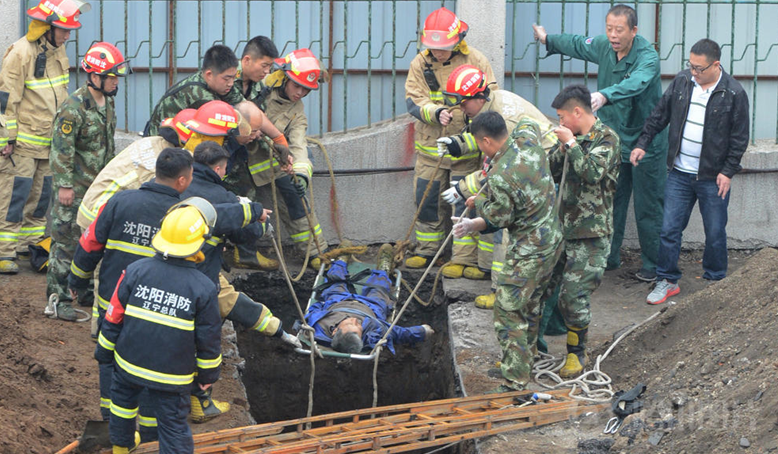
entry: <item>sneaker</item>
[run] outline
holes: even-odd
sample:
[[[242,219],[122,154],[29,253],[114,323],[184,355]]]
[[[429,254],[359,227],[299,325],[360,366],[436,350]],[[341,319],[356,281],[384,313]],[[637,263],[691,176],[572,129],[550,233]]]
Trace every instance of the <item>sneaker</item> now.
[[[0,260],[0,274],[17,274],[19,271],[19,267],[14,261],[10,260]]]
[[[58,302],[56,306],[56,314],[57,318],[62,320],[69,321],[77,321],[77,315],[70,302],[65,302]]]
[[[405,262],[405,265],[407,268],[416,269],[424,268],[428,266],[430,259],[429,257],[421,256],[417,255],[408,258]]]
[[[378,252],[376,268],[384,271],[388,274],[391,274],[394,266],[394,249],[391,244],[385,243],[380,248]]]
[[[640,269],[635,275],[636,278],[641,281],[650,283],[656,281],[656,275],[655,271],[651,271],[646,269]]]
[[[670,297],[680,293],[680,288],[676,283],[672,283],[664,279],[657,282],[654,288],[648,296],[646,302],[651,305],[655,305],[663,303]]]
[[[464,269],[463,273],[463,277],[467,279],[476,280],[484,280],[490,278],[490,273],[482,271],[481,268],[468,266]]]
[[[446,266],[442,269],[442,273],[444,277],[454,279],[458,279],[463,277],[465,266],[456,264],[451,264]]]

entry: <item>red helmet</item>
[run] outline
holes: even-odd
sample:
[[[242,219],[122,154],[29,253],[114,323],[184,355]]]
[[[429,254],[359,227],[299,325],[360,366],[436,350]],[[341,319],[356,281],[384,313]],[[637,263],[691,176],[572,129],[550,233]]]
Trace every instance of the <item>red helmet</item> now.
[[[40,0],[39,4],[27,10],[28,16],[35,20],[41,21],[55,27],[71,30],[79,29],[82,25],[79,21],[79,14],[87,12],[92,8],[90,4],[81,0]]]
[[[105,42],[97,42],[90,47],[83,59],[81,65],[85,72],[105,76],[123,77],[132,72],[127,61],[124,58],[121,52],[112,44]]]
[[[319,87],[319,79],[321,72],[319,61],[315,56],[310,49],[303,48],[295,50],[284,57],[275,59],[275,63],[279,69],[283,70],[289,79],[306,88],[316,91]]]
[[[227,103],[222,101],[215,100],[207,103],[199,108],[191,119],[185,122],[186,127],[191,130],[200,134],[208,136],[225,136],[236,133],[240,117],[232,106]]]
[[[443,7],[434,11],[426,18],[422,32],[421,42],[426,47],[430,49],[451,50],[463,40],[468,30],[468,25],[459,19],[454,12]]]
[[[186,122],[193,118],[198,110],[189,108],[182,110],[172,118],[167,118],[161,122],[160,127],[167,127],[175,130],[181,142],[184,143],[191,137],[192,131],[186,126]]]
[[[466,99],[480,98],[488,100],[489,91],[485,73],[478,68],[472,65],[461,65],[454,70],[450,75],[447,81],[446,91],[443,91],[445,102],[449,105],[457,105]]]

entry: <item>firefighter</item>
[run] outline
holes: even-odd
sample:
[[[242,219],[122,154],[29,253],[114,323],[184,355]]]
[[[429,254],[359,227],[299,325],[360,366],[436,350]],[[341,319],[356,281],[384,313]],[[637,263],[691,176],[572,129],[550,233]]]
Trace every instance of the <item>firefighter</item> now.
[[[311,253],[310,267],[318,270],[321,264],[319,254],[327,249],[328,245],[322,234],[322,230],[315,213],[310,212],[310,221],[307,214],[310,208],[306,195],[312,175],[312,165],[309,158],[306,138],[308,123],[302,99],[313,90],[318,90],[323,75],[319,61],[309,49],[296,49],[284,57],[275,60],[276,70],[265,78],[264,83],[268,91],[261,106],[268,118],[288,139],[292,165],[289,174],[284,173],[282,168],[287,162],[279,163],[268,144],[262,141],[255,142],[248,150],[247,162],[240,162],[232,169],[228,181],[232,189],[242,195],[249,195],[254,188],[257,192],[270,191],[270,183],[274,174],[279,202],[279,217],[294,242],[301,251]],[[238,246],[235,250],[235,262],[238,267],[262,268],[263,257],[254,249]],[[315,237],[310,237],[312,229]]]
[[[112,397],[109,430],[114,454],[131,452],[138,444],[134,434],[140,394],[145,390],[155,407],[159,428],[159,452],[193,452],[194,446],[191,431],[187,422],[190,389],[193,384],[206,391],[219,377],[221,362],[221,320],[218,313],[216,285],[196,269],[196,263],[204,259],[201,249],[212,232],[217,217],[214,209],[201,204],[196,206],[184,204],[176,207],[167,214],[151,243],[155,255],[132,263],[121,276],[101,330],[94,357],[102,364],[115,363],[111,392]]]
[[[118,92],[119,78],[132,72],[127,61],[116,47],[106,42],[98,42],[90,47],[80,65],[87,72],[87,83],[67,98],[60,108],[54,121],[51,152],[52,188],[51,237],[52,241],[47,274],[47,295],[55,294],[58,300],[56,312],[58,318],[69,321],[76,321],[76,314],[71,305],[72,299],[67,289],[67,280],[73,255],[81,233],[76,223],[77,211],[86,191],[99,172],[115,155],[114,137],[116,126],[114,97]],[[85,292],[84,297],[79,303],[86,306],[92,306],[93,300],[91,292]]]
[[[464,39],[469,27],[447,8],[441,8],[432,12],[426,19],[421,35],[421,43],[425,49],[415,57],[411,64],[405,85],[407,110],[415,119],[415,146],[417,157],[415,168],[414,187],[417,207],[422,205],[415,227],[417,247],[414,255],[408,258],[405,263],[408,268],[425,268],[441,245],[445,236],[445,225],[450,215],[448,205],[441,200],[441,193],[448,188],[450,181],[458,181],[479,168],[482,154],[476,149],[459,157],[438,157],[436,139],[462,133],[465,127],[465,114],[459,106],[446,106],[441,90],[453,70],[464,64],[473,65],[485,73],[487,83],[493,83],[495,78],[488,60],[482,53],[468,46]],[[469,235],[454,241],[451,264],[442,269],[444,276],[451,278],[462,278],[465,267],[477,268],[476,237]],[[465,208],[461,201],[455,205],[454,212],[458,217]],[[422,200],[425,190],[431,180],[429,194]],[[438,159],[442,160],[438,172],[434,172]]]
[[[45,236],[46,221],[52,182],[49,157],[52,140],[52,124],[58,109],[68,96],[69,63],[64,44],[69,39],[71,31],[81,27],[79,16],[90,9],[90,4],[78,0],[41,0],[38,5],[26,11],[31,20],[27,34],[9,47],[5,52],[0,73],[0,91],[8,92],[6,118],[9,138],[7,147],[0,152],[4,159],[0,159],[0,187],[7,188],[0,197],[0,274],[14,274],[19,271],[15,258],[29,258],[28,246],[36,243]]]
[[[78,211],[77,223],[82,229],[86,229],[94,220],[100,208],[117,192],[128,189],[139,189],[141,185],[154,177],[157,158],[164,149],[175,147],[182,147],[187,141],[192,132],[184,124],[196,114],[196,109],[184,109],[172,118],[165,119],[159,127],[159,136],[146,137],[135,141],[122,151],[101,170],[85,194]]]

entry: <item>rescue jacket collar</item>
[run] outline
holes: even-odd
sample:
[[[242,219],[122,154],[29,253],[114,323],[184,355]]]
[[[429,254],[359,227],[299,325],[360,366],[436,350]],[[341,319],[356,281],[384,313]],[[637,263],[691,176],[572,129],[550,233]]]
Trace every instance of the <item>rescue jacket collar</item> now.
[[[209,167],[208,166],[198,162],[193,163],[193,178],[210,182],[218,184],[222,181],[218,174]]]
[[[139,189],[142,190],[146,190],[164,194],[172,196],[176,198],[180,198],[180,194],[173,188],[156,182],[156,180],[154,180],[143,183]]]
[[[191,268],[196,269],[197,264],[193,261],[189,260],[186,258],[179,258],[169,257],[165,258],[161,253],[156,253],[153,258],[154,259],[165,263],[171,265],[175,266]]]

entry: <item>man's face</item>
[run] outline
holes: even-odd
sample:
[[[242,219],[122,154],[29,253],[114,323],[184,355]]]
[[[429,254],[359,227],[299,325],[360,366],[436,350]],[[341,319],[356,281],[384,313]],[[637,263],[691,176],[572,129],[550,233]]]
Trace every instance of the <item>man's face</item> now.
[[[53,43],[55,47],[59,47],[63,45],[69,38],[71,33],[71,30],[56,28],[58,27],[52,27],[53,39],[54,43]]]
[[[232,88],[237,74],[237,67],[233,68],[230,68],[219,74],[215,74],[212,70],[207,70],[202,74],[209,88],[219,96],[224,96],[228,94]]]
[[[242,75],[243,80],[249,80],[256,83],[260,81],[269,74],[273,63],[273,59],[266,56],[253,58],[251,55],[245,55],[241,61]]]
[[[576,106],[569,110],[567,109],[557,109],[556,111],[559,118],[559,124],[571,130],[575,134],[577,135],[581,133],[581,111],[580,107]]]
[[[499,150],[501,146],[499,142],[492,138],[484,135],[477,135],[474,136],[479,149],[489,158],[493,158]]]
[[[111,92],[117,88],[119,84],[119,78],[114,76],[110,76],[103,78],[95,74],[90,74],[90,77],[92,77],[92,81],[98,88],[102,82],[103,91],[107,92]]]
[[[215,164],[212,168],[212,169],[222,180],[225,177],[228,160],[224,159]]]
[[[689,65],[691,72],[698,84],[703,85],[715,82],[718,78],[720,74],[720,61],[709,61],[707,57],[703,55],[697,55],[693,53],[690,53],[689,61]]]
[[[258,115],[252,115],[250,123],[251,127],[251,131],[249,135],[241,135],[234,138],[240,145],[246,145],[256,140],[261,136],[261,132],[260,128],[262,123],[262,118]]]
[[[431,49],[430,50],[430,51],[432,55],[436,60],[440,62],[444,62],[448,61],[450,57],[451,57],[453,52],[451,50]]]
[[[628,19],[626,15],[619,15],[609,14],[606,18],[606,34],[613,50],[618,53],[630,49],[637,32],[637,27],[630,28],[628,25]]]
[[[482,98],[478,98],[474,99],[466,99],[461,102],[461,106],[463,111],[468,117],[472,118],[476,116],[481,110],[485,104],[486,100]]]
[[[285,85],[284,90],[286,97],[293,102],[299,101],[303,98],[308,95],[311,90],[298,84],[290,79],[289,79]]]
[[[353,317],[349,317],[344,320],[340,323],[337,326],[334,330],[333,334],[338,332],[342,332],[345,334],[351,333],[355,333],[361,337],[362,333],[362,329],[361,324],[357,318]]]

